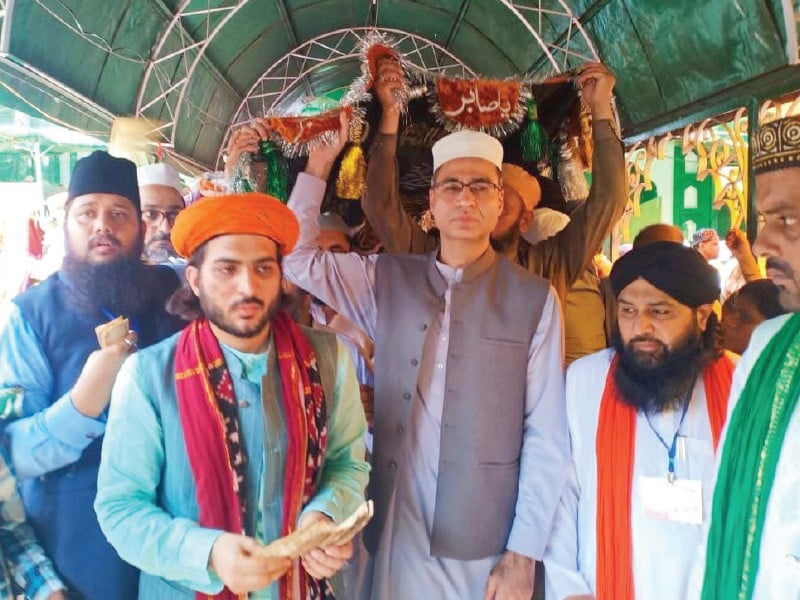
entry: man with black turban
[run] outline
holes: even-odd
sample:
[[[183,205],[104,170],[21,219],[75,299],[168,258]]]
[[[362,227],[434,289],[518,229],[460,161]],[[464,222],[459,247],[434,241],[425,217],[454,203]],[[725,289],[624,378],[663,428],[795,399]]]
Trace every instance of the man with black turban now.
[[[720,292],[717,273],[697,252],[673,242],[655,242],[632,250],[616,262],[609,278],[618,304],[615,346],[573,362],[567,373],[566,402],[572,445],[572,466],[545,557],[548,598],[680,599],[686,598],[689,576],[711,495],[714,455],[727,414],[727,401],[734,365],[721,349],[717,320],[712,307]]]

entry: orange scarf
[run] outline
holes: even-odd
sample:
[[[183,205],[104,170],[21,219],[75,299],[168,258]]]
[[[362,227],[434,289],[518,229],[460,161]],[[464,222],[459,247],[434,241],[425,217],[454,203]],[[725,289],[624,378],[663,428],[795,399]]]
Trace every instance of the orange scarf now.
[[[632,480],[634,465],[637,409],[625,403],[619,395],[613,378],[619,358],[615,355],[609,368],[600,407],[596,439],[597,475],[597,496],[596,531],[597,541],[596,600],[634,600],[632,561],[631,500]],[[734,364],[724,355],[704,369],[703,376],[707,407],[714,451],[716,451],[727,414],[727,406]]]

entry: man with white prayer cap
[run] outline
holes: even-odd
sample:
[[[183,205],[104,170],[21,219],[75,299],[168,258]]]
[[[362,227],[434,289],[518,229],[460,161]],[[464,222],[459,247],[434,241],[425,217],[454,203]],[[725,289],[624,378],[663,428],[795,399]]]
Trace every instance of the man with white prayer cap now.
[[[562,365],[562,328],[558,299],[547,281],[520,268],[491,248],[490,237],[503,210],[502,145],[483,132],[461,131],[442,138],[432,147],[434,172],[429,192],[430,208],[441,234],[441,247],[426,255],[333,253],[322,251],[315,242],[326,172],[315,167],[300,174],[288,204],[300,221],[299,244],[284,260],[286,277],[356,323],[375,340],[375,415],[373,466],[369,495],[375,501],[375,516],[365,533],[365,545],[374,558],[373,574],[358,597],[376,600],[409,600],[432,596],[440,600],[531,599],[536,561],[542,558],[565,477],[569,451],[565,417]],[[313,152],[308,165],[332,164],[347,138],[343,127],[338,146]]]
[[[187,262],[178,256],[170,240],[170,234],[177,216],[185,207],[180,180],[177,171],[166,163],[154,163],[137,168],[137,176],[142,206],[142,220],[146,227],[144,240],[143,259],[149,264],[164,264],[174,268],[181,276]]]
[[[570,213],[570,222],[550,239],[531,244],[521,236],[537,219],[533,214],[541,199],[547,200],[550,195],[546,177],[538,180],[520,167],[507,163],[503,165],[504,209],[491,236],[493,249],[527,270],[543,277],[553,284],[564,309],[566,363],[606,347],[608,343],[606,327],[613,319],[607,315],[599,280],[591,266],[593,258],[624,211],[626,203],[626,178],[622,146],[615,130],[612,108],[612,94],[615,78],[603,64],[589,62],[580,68],[576,78],[583,101],[591,113],[594,149],[592,170],[593,184],[588,198]],[[364,213],[388,252],[408,252],[421,255],[438,247],[438,239],[432,231],[424,231],[403,208],[400,194],[398,153],[400,115],[395,98],[397,89],[403,87],[404,75],[399,64],[385,61],[380,64],[374,92],[381,106],[381,118],[369,152],[366,189],[361,201]]]

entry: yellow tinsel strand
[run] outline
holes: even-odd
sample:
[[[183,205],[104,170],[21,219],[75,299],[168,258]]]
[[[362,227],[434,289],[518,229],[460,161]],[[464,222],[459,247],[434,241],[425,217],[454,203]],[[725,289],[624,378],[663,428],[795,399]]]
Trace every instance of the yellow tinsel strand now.
[[[340,165],[336,182],[336,193],[338,197],[350,200],[360,200],[366,186],[367,163],[361,146],[363,130],[361,125],[355,124],[352,136],[352,141],[345,150]]]

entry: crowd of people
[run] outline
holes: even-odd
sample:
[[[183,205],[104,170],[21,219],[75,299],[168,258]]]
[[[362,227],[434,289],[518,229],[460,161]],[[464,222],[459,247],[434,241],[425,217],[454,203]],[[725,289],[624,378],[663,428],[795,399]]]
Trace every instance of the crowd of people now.
[[[286,204],[264,193],[230,193],[184,205],[177,173],[164,163],[140,167],[99,150],[76,163],[64,211],[65,258],[59,272],[9,302],[0,322],[0,599],[199,599],[492,600],[775,599],[800,595],[800,471],[794,462],[800,442],[800,208],[793,182],[800,183],[800,118],[790,117],[764,125],[751,144],[760,232],[752,248],[741,231],[725,237],[747,285],[727,294],[713,260],[721,242],[716,232],[701,229],[687,245],[677,227],[661,223],[642,230],[627,253],[604,271],[592,260],[626,207],[624,152],[610,111],[614,77],[602,64],[588,63],[575,76],[592,123],[594,154],[590,196],[564,219],[548,219],[536,209],[542,199],[541,176],[505,161],[502,143],[485,133],[464,130],[443,136],[433,145],[429,205],[435,236],[406,214],[400,198],[397,155],[401,111],[396,98],[405,78],[399,63],[387,57],[379,63],[374,92],[382,113],[370,150],[362,209],[380,239],[381,252],[358,252],[342,217],[321,211],[329,176],[348,140],[349,117],[343,112],[336,143],[312,149]],[[299,530],[346,519],[368,497],[375,514],[362,535],[350,541],[310,549],[295,560],[262,552],[263,545]],[[263,122],[232,134],[229,160],[258,148]],[[119,316],[129,319],[125,336],[99,347],[95,328]],[[754,254],[765,257],[769,279],[761,278]]]

